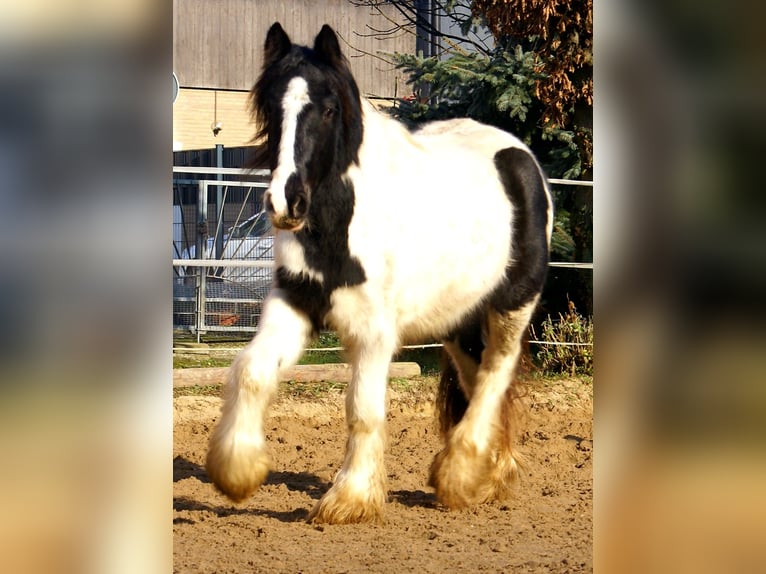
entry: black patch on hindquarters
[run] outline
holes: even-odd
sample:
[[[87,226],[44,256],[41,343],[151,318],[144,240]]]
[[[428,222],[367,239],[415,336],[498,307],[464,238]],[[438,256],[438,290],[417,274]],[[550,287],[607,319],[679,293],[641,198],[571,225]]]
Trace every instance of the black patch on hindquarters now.
[[[516,148],[507,148],[496,153],[494,161],[501,181],[513,207],[513,228],[512,232],[511,261],[506,273],[506,279],[496,290],[491,300],[494,309],[500,312],[516,309],[529,302],[541,292],[547,275],[549,254],[548,249],[547,225],[548,219],[548,195],[544,177],[534,157],[524,150]]]
[[[452,428],[458,424],[463,417],[468,407],[468,401],[460,385],[458,372],[448,352],[443,349],[441,374],[435,402],[435,407],[439,417],[439,426],[442,437],[446,440]]]

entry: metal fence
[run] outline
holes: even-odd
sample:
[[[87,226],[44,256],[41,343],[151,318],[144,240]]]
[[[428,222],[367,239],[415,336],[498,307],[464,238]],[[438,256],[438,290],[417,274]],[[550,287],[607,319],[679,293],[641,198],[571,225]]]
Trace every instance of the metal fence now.
[[[268,170],[244,170],[235,168],[173,167],[173,330],[196,335],[198,342],[205,333],[255,332],[260,318],[262,305],[271,284],[273,268],[273,231],[263,209],[263,195],[270,177]],[[592,270],[593,262],[551,262],[550,266]],[[592,187],[592,182],[550,179],[551,185]]]
[[[269,172],[265,170],[248,171],[230,168],[173,167],[173,321],[174,329],[191,332],[198,336],[213,331],[226,332],[255,331],[260,317],[261,306],[271,284],[273,263],[273,231],[263,209],[263,193],[268,186]]]

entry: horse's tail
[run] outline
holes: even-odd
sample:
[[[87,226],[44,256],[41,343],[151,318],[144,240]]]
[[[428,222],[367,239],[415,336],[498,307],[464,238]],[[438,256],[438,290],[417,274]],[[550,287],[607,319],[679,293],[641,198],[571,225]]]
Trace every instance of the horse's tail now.
[[[446,439],[450,431],[462,418],[468,406],[468,401],[460,385],[458,373],[448,352],[442,351],[442,367],[440,380],[436,396],[436,411],[438,415],[441,435]]]

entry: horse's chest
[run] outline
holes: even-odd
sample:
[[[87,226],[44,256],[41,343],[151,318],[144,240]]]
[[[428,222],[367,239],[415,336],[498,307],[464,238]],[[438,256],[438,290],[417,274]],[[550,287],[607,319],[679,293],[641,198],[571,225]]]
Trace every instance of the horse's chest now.
[[[347,244],[340,245],[329,245],[320,240],[312,241],[312,237],[297,237],[292,233],[279,232],[275,244],[276,287],[286,291],[293,306],[309,315],[316,326],[326,323],[326,316],[331,306],[331,298],[334,292],[340,288],[349,288],[363,284],[366,280],[365,270],[357,258],[349,253]]]

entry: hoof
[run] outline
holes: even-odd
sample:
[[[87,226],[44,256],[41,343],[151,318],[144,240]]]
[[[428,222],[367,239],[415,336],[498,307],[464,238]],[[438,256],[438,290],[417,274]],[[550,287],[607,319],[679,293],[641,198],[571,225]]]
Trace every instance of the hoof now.
[[[376,494],[368,491],[362,495],[354,495],[346,489],[333,486],[314,507],[308,517],[308,522],[313,523],[336,524],[365,523],[378,523],[383,522],[385,497],[382,493]]]
[[[492,499],[498,501],[504,501],[512,497],[513,488],[518,480],[520,472],[520,465],[516,453],[505,451],[493,458],[492,472],[490,478],[493,490]]]
[[[233,445],[225,445],[216,440],[214,435],[209,448],[206,461],[206,469],[208,476],[219,491],[235,502],[240,502],[252,495],[264,482],[268,474],[271,464],[270,456],[262,449],[250,448]]]
[[[485,502],[494,498],[494,490],[491,478],[491,456],[478,454],[474,448],[464,446],[460,448],[451,445],[437,454],[431,466],[429,484],[435,489],[438,500],[450,509],[461,509]]]

